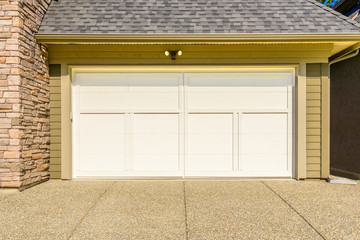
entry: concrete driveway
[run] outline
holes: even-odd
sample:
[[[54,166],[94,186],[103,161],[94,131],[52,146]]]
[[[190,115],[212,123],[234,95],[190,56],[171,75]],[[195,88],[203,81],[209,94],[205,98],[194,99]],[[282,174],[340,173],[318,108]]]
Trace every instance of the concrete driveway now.
[[[222,239],[360,239],[360,185],[349,185],[331,184],[320,181],[269,180],[265,181],[255,180],[251,181],[239,180],[190,180],[184,181],[178,180],[90,181],[57,181],[53,180],[42,184],[22,192],[10,195],[0,194],[0,239]]]

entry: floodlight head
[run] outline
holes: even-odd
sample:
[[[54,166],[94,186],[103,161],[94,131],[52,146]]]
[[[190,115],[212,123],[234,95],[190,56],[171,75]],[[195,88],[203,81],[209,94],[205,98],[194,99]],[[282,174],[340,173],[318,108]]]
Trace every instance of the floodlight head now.
[[[164,51],[165,56],[171,56],[171,60],[176,60],[176,57],[177,55],[180,56],[182,55],[182,51],[181,50],[171,51],[166,50],[165,53]]]

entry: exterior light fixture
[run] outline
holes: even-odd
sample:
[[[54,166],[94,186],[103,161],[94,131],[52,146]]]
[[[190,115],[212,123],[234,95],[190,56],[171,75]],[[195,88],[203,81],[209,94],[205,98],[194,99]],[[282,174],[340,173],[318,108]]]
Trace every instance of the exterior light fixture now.
[[[180,56],[182,55],[182,51],[181,50],[178,50],[174,51],[166,51],[164,52],[165,56],[169,56],[169,55],[171,56],[171,60],[176,60],[176,55]]]

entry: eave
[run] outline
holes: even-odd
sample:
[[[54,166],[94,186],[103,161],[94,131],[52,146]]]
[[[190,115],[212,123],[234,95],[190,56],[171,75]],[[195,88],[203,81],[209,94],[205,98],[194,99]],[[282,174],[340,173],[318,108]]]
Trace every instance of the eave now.
[[[39,43],[46,44],[315,44],[327,44],[331,43],[334,46],[329,57],[336,56],[339,52],[343,55],[345,50],[360,42],[360,30],[358,34],[51,34],[39,33],[35,35]]]

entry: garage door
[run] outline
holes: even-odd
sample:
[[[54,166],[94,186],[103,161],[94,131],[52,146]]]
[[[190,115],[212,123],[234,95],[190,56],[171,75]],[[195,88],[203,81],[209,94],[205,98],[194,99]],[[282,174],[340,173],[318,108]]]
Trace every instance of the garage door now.
[[[159,177],[163,176],[184,177],[212,176],[223,177],[292,177],[292,127],[293,121],[292,106],[294,79],[294,72],[242,72],[240,73],[77,73],[73,78],[73,178],[96,177],[100,178],[143,177]]]

